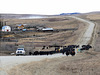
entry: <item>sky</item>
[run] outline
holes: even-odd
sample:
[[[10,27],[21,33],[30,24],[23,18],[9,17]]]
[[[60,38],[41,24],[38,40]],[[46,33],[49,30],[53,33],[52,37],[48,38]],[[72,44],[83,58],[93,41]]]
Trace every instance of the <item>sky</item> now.
[[[100,11],[100,0],[0,0],[0,13],[7,13],[22,14],[36,14],[49,15],[53,15],[63,13],[68,13],[77,12],[84,13],[96,11]]]

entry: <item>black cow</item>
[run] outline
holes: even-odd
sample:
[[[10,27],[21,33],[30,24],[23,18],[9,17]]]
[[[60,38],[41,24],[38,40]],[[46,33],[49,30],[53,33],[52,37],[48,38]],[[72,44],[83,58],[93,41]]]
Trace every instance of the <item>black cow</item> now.
[[[78,45],[68,45],[69,48],[78,48],[80,46]]]
[[[75,48],[77,46],[73,45],[68,45],[68,48]]]
[[[36,51],[32,54],[34,55],[38,55],[41,54],[37,51]]]
[[[32,52],[29,52],[29,55],[32,55]]]
[[[88,45],[87,46],[87,47],[92,48],[92,46]]]
[[[50,45],[49,44],[49,48],[52,48],[54,46]]]
[[[70,54],[69,51],[66,51],[66,55],[68,56]]]
[[[71,51],[70,53],[73,57],[75,55],[75,51]]]
[[[43,46],[42,50],[45,49],[45,46]]]
[[[48,47],[45,48],[48,49]]]
[[[66,53],[67,57],[70,53],[73,57],[75,54],[75,48],[74,50],[75,46],[76,45],[71,45],[69,46],[65,48],[64,47],[62,51],[61,51],[63,54]]]
[[[50,53],[49,51],[50,55],[55,54],[57,52],[55,51],[50,51]]]
[[[79,45],[75,45],[77,49],[79,46]]]
[[[89,45],[82,45],[81,51],[82,50],[90,50],[88,49],[93,47]]]
[[[70,51],[70,48],[66,47],[62,49],[61,52],[63,54]]]

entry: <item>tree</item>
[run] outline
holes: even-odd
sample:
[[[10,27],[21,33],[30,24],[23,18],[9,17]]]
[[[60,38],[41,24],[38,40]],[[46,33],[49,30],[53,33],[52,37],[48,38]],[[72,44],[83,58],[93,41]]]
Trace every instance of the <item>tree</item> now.
[[[0,31],[2,29],[3,23],[4,22],[0,21]],[[2,38],[1,31],[0,32],[0,38]]]
[[[4,22],[0,21],[0,31],[2,29],[3,23]]]

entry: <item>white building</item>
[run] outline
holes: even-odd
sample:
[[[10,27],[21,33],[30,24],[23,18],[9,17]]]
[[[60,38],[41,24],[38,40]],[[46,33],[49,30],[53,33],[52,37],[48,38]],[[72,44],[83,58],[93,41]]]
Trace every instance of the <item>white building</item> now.
[[[53,31],[53,28],[43,28],[42,31]]]
[[[9,26],[3,26],[2,29],[3,32],[10,32],[11,31],[11,27]]]

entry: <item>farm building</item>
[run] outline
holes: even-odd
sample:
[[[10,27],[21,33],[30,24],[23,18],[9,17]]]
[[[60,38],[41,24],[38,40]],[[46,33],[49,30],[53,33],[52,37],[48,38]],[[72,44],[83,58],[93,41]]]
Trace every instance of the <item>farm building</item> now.
[[[53,28],[43,28],[42,31],[53,31]]]
[[[23,29],[24,27],[24,25],[20,24],[17,26],[17,29]]]
[[[10,32],[11,31],[11,27],[9,26],[3,26],[2,29],[3,32]]]
[[[41,31],[53,31],[55,29],[51,28],[43,28],[41,27],[36,30]]]

